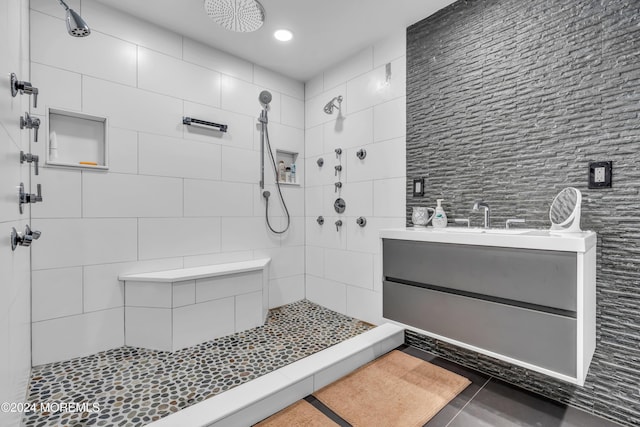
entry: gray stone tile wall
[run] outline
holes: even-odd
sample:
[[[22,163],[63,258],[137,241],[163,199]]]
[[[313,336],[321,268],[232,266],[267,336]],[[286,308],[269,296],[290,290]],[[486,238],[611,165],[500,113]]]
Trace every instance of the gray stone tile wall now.
[[[437,198],[445,199],[444,206],[450,218],[470,218],[473,226],[482,225],[483,214],[470,212],[474,200],[482,198],[492,206],[493,226],[503,227],[507,218],[526,218],[528,228],[549,228],[548,210],[554,195],[566,186],[575,186],[583,192],[582,228],[598,232],[597,269],[597,347],[585,387],[577,387],[413,334],[407,334],[408,342],[550,397],[631,426],[640,426],[640,114],[640,1],[624,0],[581,1],[575,0],[493,0],[459,1],[407,29],[407,225],[414,206],[434,206]],[[592,190],[586,188],[589,161],[613,160],[613,188]],[[425,197],[413,198],[411,190],[412,179],[425,176]]]

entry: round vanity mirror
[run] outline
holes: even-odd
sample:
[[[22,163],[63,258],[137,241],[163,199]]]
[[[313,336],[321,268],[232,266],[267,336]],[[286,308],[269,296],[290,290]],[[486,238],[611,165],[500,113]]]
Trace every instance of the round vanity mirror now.
[[[580,225],[581,203],[582,197],[580,191],[572,187],[567,187],[559,192],[552,202],[549,213],[549,217],[552,224],[550,229],[556,231],[577,232],[581,232]]]

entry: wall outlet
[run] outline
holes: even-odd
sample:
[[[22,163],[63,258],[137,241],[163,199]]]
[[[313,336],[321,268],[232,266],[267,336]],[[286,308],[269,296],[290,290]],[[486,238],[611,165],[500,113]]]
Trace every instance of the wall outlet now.
[[[590,189],[601,188],[612,188],[612,161],[605,161],[603,162],[591,162],[589,165],[589,179],[588,186]]]

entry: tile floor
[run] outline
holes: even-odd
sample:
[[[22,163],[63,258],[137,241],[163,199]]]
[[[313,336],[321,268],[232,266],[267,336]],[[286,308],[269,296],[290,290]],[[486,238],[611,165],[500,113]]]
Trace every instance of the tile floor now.
[[[397,349],[468,378],[472,383],[423,427],[512,427],[516,426],[527,427],[618,427],[620,425],[588,413],[556,402],[473,370],[412,347],[402,346]],[[312,396],[305,397],[305,399],[342,427],[351,426]]]
[[[307,301],[300,301],[271,311],[266,325],[172,353],[126,347],[68,361],[39,366],[33,369],[29,393],[29,402],[87,402],[100,404],[100,411],[95,413],[26,413],[24,420],[25,426],[45,427],[60,426],[141,426],[279,368],[370,329],[370,325],[337,313]],[[423,427],[509,427],[513,426],[550,427],[618,427],[615,423],[558,403],[473,370],[409,346],[400,346],[400,350],[466,377],[473,382]],[[341,426],[349,426],[313,397],[309,396],[305,399],[324,412]]]
[[[142,426],[236,386],[371,329],[370,325],[304,300],[271,310],[266,325],[174,352],[165,352],[128,347],[111,350],[86,357],[35,367],[32,371],[28,399],[30,403],[57,402],[98,403],[100,411],[92,413],[42,413],[38,411],[25,413],[25,426],[45,427],[60,426]]]

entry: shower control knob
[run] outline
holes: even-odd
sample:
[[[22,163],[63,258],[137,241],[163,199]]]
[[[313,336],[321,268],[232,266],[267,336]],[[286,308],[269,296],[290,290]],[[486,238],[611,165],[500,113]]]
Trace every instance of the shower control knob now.
[[[22,94],[33,95],[33,99],[34,103],[32,107],[37,108],[37,98],[39,91],[37,87],[33,87],[31,83],[27,81],[19,81],[15,73],[11,73],[10,77],[11,81],[11,89],[12,97],[15,97],[18,93]]]
[[[18,196],[19,210],[20,214],[24,214],[23,204],[27,204],[31,203],[42,202],[43,200],[42,193],[41,184],[37,184],[37,194],[31,194],[25,192],[25,188],[22,182],[18,187]]]
[[[38,230],[30,230],[34,241],[40,238],[42,233]]]
[[[22,164],[25,162],[34,164],[34,171],[35,175],[39,175],[39,157],[38,155],[34,155],[30,153],[24,153],[24,151],[20,151],[20,163]]]
[[[336,154],[336,158],[340,158],[338,157],[342,154],[342,150],[341,148],[337,148],[334,150]]]
[[[22,246],[29,247],[33,241],[39,239],[41,235],[41,231],[33,230],[26,224],[24,233],[17,232],[13,226],[10,238],[12,251],[16,250],[17,246]]]
[[[34,129],[34,142],[38,142],[38,132],[41,122],[39,118],[34,118],[30,116],[28,112],[25,112],[25,116],[20,116],[20,128],[23,129],[25,128],[30,129]]]
[[[342,188],[342,184],[341,182],[337,182],[333,185],[335,185],[335,188],[334,193],[335,191],[336,193],[338,188]]]
[[[31,194],[30,200],[31,198],[30,203],[42,202],[43,200],[41,186],[41,184],[37,184],[37,195]]]
[[[341,172],[342,170],[342,165],[337,165],[333,168],[335,168],[335,174],[333,175],[337,176],[338,172]]]
[[[356,223],[361,227],[365,227],[367,222],[366,218],[362,217],[360,217],[356,219]]]
[[[39,239],[41,235],[41,232],[36,230],[31,230],[31,228],[27,225],[26,224],[24,233],[22,236],[22,242],[18,244],[22,245],[20,246],[25,246],[29,247],[33,241]]]
[[[342,220],[338,220],[335,222],[336,228],[337,233],[339,230],[339,226],[340,228],[343,224]]]
[[[325,220],[323,216],[318,216],[316,220],[319,225],[323,225]]]

